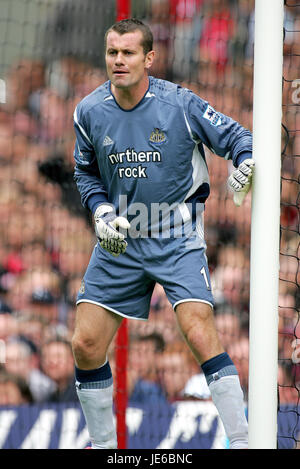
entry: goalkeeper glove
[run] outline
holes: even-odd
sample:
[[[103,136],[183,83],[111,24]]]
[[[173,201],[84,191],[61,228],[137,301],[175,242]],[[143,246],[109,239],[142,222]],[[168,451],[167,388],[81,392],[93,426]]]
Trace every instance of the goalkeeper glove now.
[[[130,229],[130,224],[126,218],[122,217],[117,217],[114,206],[110,204],[102,204],[97,207],[94,215],[95,225],[95,232],[101,247],[107,251],[115,257],[117,257],[125,252],[127,245],[124,234],[118,231],[118,228],[125,229]]]
[[[230,189],[234,192],[234,202],[236,206],[240,206],[242,204],[245,197],[249,191],[251,187],[252,181],[252,177],[254,169],[255,163],[253,159],[245,159],[232,174],[228,177],[228,185]]]

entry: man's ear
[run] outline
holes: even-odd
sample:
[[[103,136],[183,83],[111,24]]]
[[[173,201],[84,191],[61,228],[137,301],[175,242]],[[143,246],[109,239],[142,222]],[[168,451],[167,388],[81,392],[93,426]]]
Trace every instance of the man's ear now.
[[[155,55],[155,51],[153,50],[151,51],[150,51],[146,54],[145,61],[145,68],[147,68],[147,69],[151,68],[152,64],[153,64]]]

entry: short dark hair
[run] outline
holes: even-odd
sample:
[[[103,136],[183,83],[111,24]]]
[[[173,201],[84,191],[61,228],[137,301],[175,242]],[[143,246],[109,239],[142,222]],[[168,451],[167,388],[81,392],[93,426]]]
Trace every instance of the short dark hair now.
[[[162,335],[158,332],[154,332],[144,335],[139,335],[131,337],[132,342],[136,341],[137,342],[152,342],[156,353],[161,353],[164,351],[165,345],[165,341]]]
[[[107,38],[109,32],[114,31],[121,35],[139,30],[142,32],[143,37],[142,44],[145,55],[153,49],[153,35],[150,28],[146,24],[139,20],[134,18],[128,18],[130,19],[125,19],[118,22],[114,24],[106,31],[104,43],[106,50]]]
[[[22,397],[25,402],[29,404],[34,402],[33,396],[29,386],[25,379],[22,377],[20,375],[8,372],[4,369],[0,369],[0,384],[2,384],[13,383],[19,390]]]

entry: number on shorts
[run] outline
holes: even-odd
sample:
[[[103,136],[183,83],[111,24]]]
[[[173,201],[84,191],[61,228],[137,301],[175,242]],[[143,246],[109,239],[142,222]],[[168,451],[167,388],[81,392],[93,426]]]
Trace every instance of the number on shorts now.
[[[204,280],[206,284],[207,289],[209,290],[211,289],[209,283],[206,271],[204,266],[203,266],[200,271],[200,272],[203,276]]]

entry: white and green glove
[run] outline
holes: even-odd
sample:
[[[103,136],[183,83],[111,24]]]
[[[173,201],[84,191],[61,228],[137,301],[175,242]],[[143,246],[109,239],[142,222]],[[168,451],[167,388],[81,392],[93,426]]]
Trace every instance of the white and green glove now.
[[[126,218],[122,217],[117,217],[114,206],[110,204],[100,204],[97,208],[94,214],[95,226],[95,232],[99,242],[100,246],[111,254],[116,257],[124,253],[127,247],[127,243],[125,239],[125,235],[118,230],[119,228],[126,230],[130,228],[130,224]]]
[[[249,191],[251,187],[252,183],[252,177],[254,169],[255,163],[253,159],[248,158],[243,161],[238,167],[237,169],[232,172],[228,179],[228,184],[229,188],[233,191],[234,195],[233,199],[236,206],[240,206],[242,204],[245,197]]]

